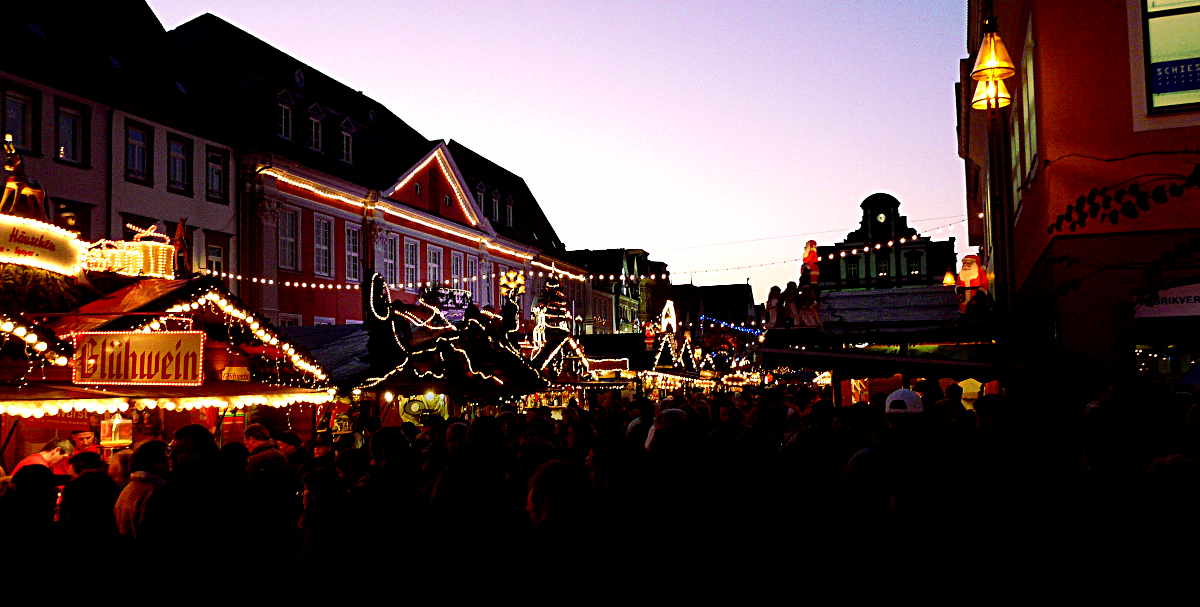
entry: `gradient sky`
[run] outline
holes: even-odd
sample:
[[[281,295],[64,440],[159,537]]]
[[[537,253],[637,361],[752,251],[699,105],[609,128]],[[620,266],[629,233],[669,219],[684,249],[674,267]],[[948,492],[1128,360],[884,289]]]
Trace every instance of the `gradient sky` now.
[[[831,245],[857,226],[860,200],[876,190],[894,194],[914,226],[925,230],[964,217],[963,164],[956,154],[954,94],[958,58],[965,56],[965,3],[961,0],[895,0],[756,2],[415,2],[352,0],[247,3],[243,0],[150,0],[151,5],[167,29],[209,11],[384,104],[428,138],[456,139],[525,178],[564,242],[571,248],[641,248],[668,265],[675,283],[690,281],[686,271],[770,262],[800,256],[807,237]],[[796,279],[798,266],[787,264],[755,269],[695,274],[694,284],[752,283],[757,302],[765,299],[769,286]],[[934,235],[958,237],[960,255],[965,252],[965,223]]]

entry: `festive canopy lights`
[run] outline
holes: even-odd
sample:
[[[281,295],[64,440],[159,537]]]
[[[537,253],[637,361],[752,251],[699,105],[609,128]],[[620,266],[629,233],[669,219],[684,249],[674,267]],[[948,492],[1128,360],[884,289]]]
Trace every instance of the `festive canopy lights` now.
[[[57,339],[51,332],[40,329],[36,329],[6,315],[0,313],[0,337],[5,343],[12,338],[22,343],[26,351],[43,358],[48,362],[56,366],[67,366],[73,350],[70,345]]]

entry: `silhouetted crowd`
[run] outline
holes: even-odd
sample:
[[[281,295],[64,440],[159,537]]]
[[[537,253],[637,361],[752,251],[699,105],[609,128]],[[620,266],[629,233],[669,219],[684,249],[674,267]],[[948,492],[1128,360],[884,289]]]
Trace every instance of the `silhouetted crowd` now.
[[[1109,389],[1085,406],[985,396],[965,406],[956,385],[943,392],[934,384],[923,384],[848,407],[834,407],[820,394],[803,389],[706,395],[678,393],[656,404],[645,400],[562,410],[562,419],[552,419],[549,411],[485,407],[470,420],[430,418],[421,425],[378,427],[328,443],[302,444],[292,433],[273,436],[260,424],[247,426],[244,442],[219,446],[210,432],[197,424],[180,428],[170,442],[146,441],[104,463],[94,452],[73,455],[70,480],[54,476],[46,465],[25,464],[5,483],[0,508],[5,537],[20,555],[58,554],[62,546],[103,546],[108,553],[165,554],[184,559],[244,548],[277,562],[331,562],[383,549],[407,552],[430,543],[465,547],[487,541],[579,548],[615,544],[628,550],[669,537],[755,538],[795,549],[824,541],[869,543],[898,532],[986,537],[1050,528],[1109,532],[1124,520],[1168,528],[1196,517],[1200,410],[1193,394]],[[71,443],[55,441],[41,451],[47,462],[66,455]]]

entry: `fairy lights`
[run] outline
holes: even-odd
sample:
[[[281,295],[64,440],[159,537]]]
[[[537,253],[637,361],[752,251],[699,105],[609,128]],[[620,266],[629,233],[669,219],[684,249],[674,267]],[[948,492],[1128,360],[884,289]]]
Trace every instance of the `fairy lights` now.
[[[21,342],[27,350],[32,350],[35,355],[44,359],[49,363],[55,366],[66,366],[72,353],[72,349],[70,345],[60,340],[48,330],[27,327],[21,322],[4,314],[0,314],[0,338],[7,338],[11,335]]]
[[[701,323],[706,322],[726,328],[757,336],[763,333],[763,331],[720,320],[706,315],[701,315],[700,317]]]
[[[334,400],[334,393],[330,390],[315,391],[300,391],[264,394],[162,398],[132,398],[70,399],[42,400],[16,400],[0,401],[0,413],[27,418],[40,418],[44,416],[77,411],[102,414],[109,414],[127,411],[132,406],[138,409],[161,409],[171,411],[183,411],[207,408],[231,408],[240,409],[251,406],[283,407],[294,404],[325,404]]]
[[[436,149],[399,181],[382,194],[385,196],[390,197],[402,190],[421,172],[431,163],[436,161],[443,176],[453,189],[460,208],[473,227],[477,226],[479,221],[457,179],[452,173],[443,148],[440,144]]]

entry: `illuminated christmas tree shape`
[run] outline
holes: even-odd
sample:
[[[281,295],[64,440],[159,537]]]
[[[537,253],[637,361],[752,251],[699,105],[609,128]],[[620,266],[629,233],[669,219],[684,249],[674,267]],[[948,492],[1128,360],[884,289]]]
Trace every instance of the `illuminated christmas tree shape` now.
[[[677,332],[677,322],[675,309],[673,300],[667,300],[660,316],[660,331],[673,333]]]

